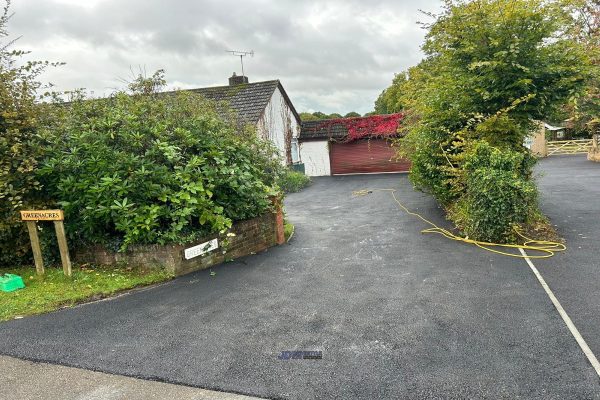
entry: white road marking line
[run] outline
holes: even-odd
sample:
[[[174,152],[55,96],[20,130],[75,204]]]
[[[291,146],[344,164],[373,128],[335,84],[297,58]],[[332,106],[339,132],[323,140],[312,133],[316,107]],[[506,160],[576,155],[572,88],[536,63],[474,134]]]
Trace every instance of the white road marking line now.
[[[576,327],[542,276],[532,262],[525,251],[521,248],[519,248],[527,263],[537,278],[565,323],[579,345],[581,349],[586,356],[600,378],[600,363],[585,341]]]

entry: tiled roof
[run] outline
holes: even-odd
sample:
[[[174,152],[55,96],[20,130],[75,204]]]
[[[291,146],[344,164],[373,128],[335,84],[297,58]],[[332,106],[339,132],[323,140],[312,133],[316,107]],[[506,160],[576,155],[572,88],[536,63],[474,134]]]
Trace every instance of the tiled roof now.
[[[248,123],[257,123],[264,111],[277,87],[279,87],[280,91],[299,124],[300,118],[279,80],[266,81],[242,84],[192,89],[183,89],[185,90],[199,94],[210,100],[220,102],[226,102],[228,107],[234,110],[242,120]],[[162,93],[167,95],[176,93],[176,91],[167,91]],[[61,103],[68,106],[71,102]]]
[[[231,108],[235,110],[241,118],[250,123],[257,123],[276,89],[280,84],[279,80],[266,81],[242,84],[231,86],[225,86],[190,89],[190,91],[200,94],[210,100],[227,102]]]
[[[300,139],[338,139],[346,137],[348,133],[348,131],[345,125],[341,123],[324,124],[325,121],[333,121],[331,120],[316,120],[312,121],[302,121],[301,128]]]

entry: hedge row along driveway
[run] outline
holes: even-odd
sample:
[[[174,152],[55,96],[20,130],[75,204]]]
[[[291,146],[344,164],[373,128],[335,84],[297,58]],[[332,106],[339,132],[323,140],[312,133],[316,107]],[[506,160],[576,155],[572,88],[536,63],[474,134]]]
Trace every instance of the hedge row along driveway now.
[[[517,398],[597,398],[600,394],[598,378],[524,261],[503,257],[432,235],[419,235],[422,223],[398,211],[388,192],[375,192],[366,196],[352,197],[353,190],[394,187],[406,205],[444,225],[443,213],[430,196],[413,191],[405,175],[367,175],[318,178],[310,187],[287,198],[288,219],[297,226],[290,246],[282,246],[214,268],[215,277],[204,271],[185,276],[165,284],[125,296],[44,315],[0,324],[0,353],[19,357],[270,398]],[[569,262],[575,255],[579,263],[589,263],[588,254],[572,250],[545,263],[535,262],[544,274],[557,273],[548,280],[586,336],[600,338],[597,310],[593,320],[585,321],[590,304],[597,307],[598,269],[571,266]],[[587,182],[576,188],[586,191],[599,187],[598,170],[579,169],[578,177],[570,172],[571,161],[559,158],[542,162],[540,168]],[[573,187],[547,185],[543,178],[544,206],[556,210],[559,219]],[[598,225],[575,218],[593,207],[582,205],[595,197],[584,194],[577,197],[583,203],[569,214],[598,237]],[[277,359],[283,351],[322,351],[321,360]],[[566,286],[559,283],[560,277],[582,284],[582,295],[565,298]],[[589,344],[595,352],[600,352],[600,343],[594,339]],[[557,221],[567,232],[573,220]],[[571,250],[580,245],[569,235]]]

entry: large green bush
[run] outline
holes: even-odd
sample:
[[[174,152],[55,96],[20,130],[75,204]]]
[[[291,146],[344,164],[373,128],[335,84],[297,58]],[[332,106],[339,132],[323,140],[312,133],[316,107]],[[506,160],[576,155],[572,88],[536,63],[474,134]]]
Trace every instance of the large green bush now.
[[[492,147],[485,141],[479,141],[474,144],[470,150],[466,151],[463,175],[463,194],[458,201],[449,207],[450,214],[466,235],[486,241],[497,242],[516,239],[515,234],[515,227],[534,219],[536,215],[531,214],[537,207],[537,190],[534,183],[526,177],[530,175],[531,163],[526,154],[508,150],[502,150]]]
[[[411,179],[418,188],[429,191],[448,209],[461,203],[461,212],[452,212],[448,215],[474,239],[512,240],[506,227],[514,222],[528,223],[528,217],[538,213],[535,196],[531,197],[531,159],[523,145],[525,138],[536,125],[535,121],[556,113],[567,101],[580,93],[589,74],[589,59],[581,45],[564,33],[574,25],[571,3],[558,0],[541,1],[531,0],[484,0],[456,1],[448,0],[433,23],[426,25],[428,31],[423,49],[427,57],[417,66],[409,69],[407,79],[397,79],[378,101],[402,106],[405,112],[404,127],[405,138],[400,140],[401,153],[412,160]],[[512,168],[481,167],[472,170],[474,144],[483,141],[490,147],[490,160],[514,160]],[[522,157],[527,168],[516,168],[514,157]]]
[[[278,177],[277,184],[281,190],[282,190],[286,193],[292,193],[297,192],[310,185],[311,181],[310,177],[300,172],[288,169]]]
[[[159,84],[140,80],[133,86],[134,94],[121,92],[105,99],[78,99],[63,107],[63,119],[47,133],[54,143],[51,155],[40,166],[41,181],[49,194],[65,212],[67,231],[72,241],[83,243],[111,243],[123,249],[131,244],[184,242],[207,234],[227,230],[233,221],[253,218],[270,208],[270,197],[280,166],[271,145],[260,140],[252,130],[240,132],[237,124],[219,117],[216,105],[192,93],[154,94],[163,77],[159,74],[152,79]]]
[[[233,113],[227,116],[228,104],[214,104],[190,92],[159,94],[165,83],[161,70],[149,79],[140,77],[130,84],[127,92],[119,92],[107,99],[90,99],[79,93],[70,104],[54,104],[57,96],[43,92],[51,86],[40,83],[39,76],[52,63],[23,60],[26,52],[9,49],[13,43],[8,37],[6,26],[11,14],[8,0],[0,15],[0,266],[31,262],[27,230],[19,218],[19,209],[62,207],[66,213],[66,226],[72,245],[103,243],[122,249],[133,243],[158,243],[181,242],[211,233],[225,231],[234,221],[253,217],[269,209],[277,178],[282,172],[281,162],[272,144],[258,138],[253,130],[240,124]],[[51,230],[42,234],[42,241],[53,240]],[[53,259],[51,254],[44,254],[46,261]]]

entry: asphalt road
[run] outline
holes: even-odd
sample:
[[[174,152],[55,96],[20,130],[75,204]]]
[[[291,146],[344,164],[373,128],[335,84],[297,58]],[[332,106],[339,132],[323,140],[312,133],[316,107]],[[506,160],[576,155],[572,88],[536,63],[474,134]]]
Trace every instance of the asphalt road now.
[[[112,299],[40,316],[0,324],[0,353],[26,359],[40,360],[113,373],[270,398],[310,399],[459,398],[600,399],[599,380],[524,260],[499,256],[437,236],[419,234],[423,223],[399,211],[388,193],[376,192],[355,198],[351,192],[365,188],[398,188],[398,196],[410,207],[444,225],[442,213],[430,196],[413,191],[406,175],[366,175],[318,178],[311,187],[286,199],[287,216],[297,225],[292,243],[215,268],[214,278],[207,271],[191,274],[160,286]],[[595,283],[585,282],[588,266],[573,274],[565,266],[575,251],[554,260],[535,262],[544,274],[555,270],[559,297],[569,294],[568,311],[576,314],[575,323],[588,322],[584,334],[600,333],[597,310],[583,311],[587,303],[569,290],[569,278],[592,298]],[[290,350],[322,351],[322,360],[279,360],[279,353]],[[540,166],[549,173],[559,168],[568,180],[574,177],[557,160],[546,160]],[[554,202],[552,195],[544,200],[544,207],[557,208]],[[572,194],[580,201],[597,201],[591,196]],[[582,224],[597,231],[589,214]],[[581,263],[590,262],[583,253],[577,253]],[[582,167],[588,175],[596,172]]]
[[[585,155],[552,157],[540,161],[538,167],[539,174],[538,181],[542,194],[541,199],[542,209],[556,227],[561,236],[566,239],[568,248],[566,252],[543,263],[536,264],[550,286],[596,356],[600,359],[600,163],[588,162]]]

